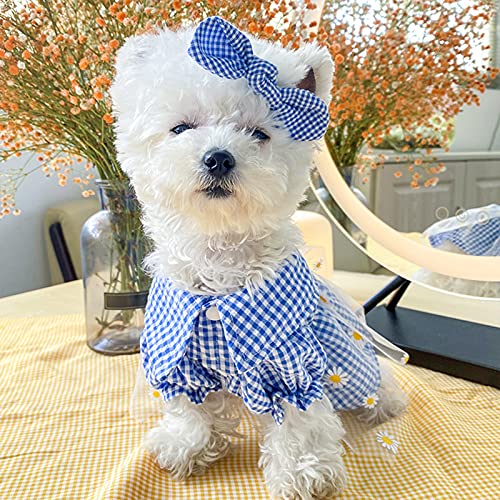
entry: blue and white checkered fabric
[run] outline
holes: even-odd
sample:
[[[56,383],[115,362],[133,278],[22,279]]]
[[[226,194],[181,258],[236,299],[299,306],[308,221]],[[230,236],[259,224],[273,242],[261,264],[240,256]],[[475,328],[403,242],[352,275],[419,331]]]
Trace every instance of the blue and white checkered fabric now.
[[[145,326],[141,340],[141,348],[144,370],[149,384],[160,392],[165,402],[182,393],[199,405],[211,391],[226,390],[242,398],[249,410],[257,414],[271,413],[277,423],[284,419],[283,400],[305,411],[313,401],[327,395],[336,410],[356,408],[363,405],[367,397],[376,393],[380,384],[380,370],[374,350],[369,341],[370,334],[362,319],[353,312],[334,289],[313,276],[301,255],[292,256],[277,272],[275,278],[251,293],[244,289],[222,296],[198,295],[178,288],[167,278],[156,277],[153,282],[146,311]],[[219,319],[214,319],[213,308],[217,308]]]
[[[426,230],[424,234],[428,237],[429,241],[432,246],[437,248],[441,247],[446,243],[451,243],[467,254],[477,256],[500,256],[500,205],[493,205],[467,210],[458,216],[438,222]]]
[[[325,134],[329,121],[329,114],[325,102],[307,90],[295,88],[281,88],[277,86],[277,79],[278,71],[275,65],[254,55],[250,40],[241,32],[229,23],[218,17],[211,17],[200,23],[195,32],[188,53],[203,68],[220,77],[228,79],[246,78],[249,86],[257,94],[263,97],[274,114],[274,118],[283,124],[293,139],[303,141],[311,141],[319,139]]]

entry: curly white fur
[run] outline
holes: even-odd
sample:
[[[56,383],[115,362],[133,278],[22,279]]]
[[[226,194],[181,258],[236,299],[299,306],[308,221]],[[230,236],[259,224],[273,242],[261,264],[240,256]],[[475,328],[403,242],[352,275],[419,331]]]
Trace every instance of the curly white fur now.
[[[146,261],[152,274],[167,275],[179,286],[197,293],[225,294],[242,287],[252,288],[271,278],[282,263],[301,243],[301,235],[291,219],[307,185],[314,144],[291,140],[285,130],[276,127],[266,103],[249,89],[244,79],[231,81],[215,76],[204,70],[188,57],[187,48],[192,35],[192,28],[174,33],[166,30],[130,39],[118,53],[116,78],[111,90],[117,119],[117,149],[121,164],[129,176],[142,205],[144,226],[154,243],[154,251]],[[346,481],[341,442],[344,431],[339,418],[327,400],[314,403],[305,413],[288,406],[284,425],[266,424],[261,463],[271,494],[287,498],[328,498],[343,487]],[[169,469],[177,479],[200,472],[230,451],[228,436],[234,435],[239,419],[232,414],[232,399],[221,392],[209,396],[202,405],[194,405],[183,396],[167,403],[163,420],[147,436],[145,444],[163,468]],[[251,38],[255,54],[277,65],[279,86],[296,86],[312,68],[316,78],[316,93],[328,103],[332,74],[332,62],[327,50],[311,44],[295,51]],[[203,190],[215,181],[207,176],[202,160],[204,154],[214,148],[226,149],[235,157],[234,176],[217,181],[232,194],[224,198],[209,198]],[[256,127],[266,132],[270,139],[264,143],[251,136]],[[171,129],[183,122],[193,127],[176,136]]]
[[[265,479],[272,496],[289,500],[329,499],[344,488],[347,478],[342,456],[343,452],[342,440],[345,434],[340,418],[334,411],[328,399],[314,402],[305,413],[288,404],[284,422],[279,426],[267,416],[260,464],[263,469]]]
[[[190,402],[186,396],[179,396],[166,404],[164,416],[157,427],[153,428],[147,435],[144,444],[145,448],[155,456],[160,467],[168,469],[175,479],[183,479],[193,474],[200,474],[212,463],[227,455],[230,450],[229,436],[238,436],[236,430],[239,424],[239,414],[234,415],[234,410],[239,407],[234,402],[236,398],[224,392],[211,393],[202,405],[196,405]]]

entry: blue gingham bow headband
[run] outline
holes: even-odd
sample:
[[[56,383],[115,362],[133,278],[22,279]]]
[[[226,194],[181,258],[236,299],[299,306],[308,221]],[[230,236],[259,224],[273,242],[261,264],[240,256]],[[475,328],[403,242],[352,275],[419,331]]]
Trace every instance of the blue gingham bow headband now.
[[[255,93],[263,97],[271,110],[275,112],[274,117],[284,125],[293,139],[303,141],[311,141],[319,139],[324,135],[329,122],[329,116],[326,103],[308,90],[296,88],[281,88],[277,86],[277,77],[278,71],[275,65],[254,55],[250,41],[245,35],[229,23],[218,17],[210,17],[201,23],[195,31],[188,53],[203,68],[220,77],[228,79],[246,78],[248,84]]]

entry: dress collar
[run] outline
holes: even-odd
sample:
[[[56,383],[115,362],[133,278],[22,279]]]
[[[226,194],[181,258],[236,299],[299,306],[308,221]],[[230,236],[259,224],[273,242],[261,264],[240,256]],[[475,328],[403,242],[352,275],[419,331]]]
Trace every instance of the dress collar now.
[[[146,312],[145,327],[141,343],[145,365],[157,365],[155,370],[157,377],[169,372],[181,359],[189,343],[196,320],[202,310],[213,306],[217,307],[228,347],[238,372],[246,371],[267,358],[295,331],[302,325],[307,324],[311,321],[317,306],[318,292],[316,282],[304,259],[298,252],[287,259],[277,271],[274,279],[266,281],[262,286],[255,290],[241,289],[230,294],[216,296],[195,294],[191,292],[177,287],[168,278],[154,277]]]

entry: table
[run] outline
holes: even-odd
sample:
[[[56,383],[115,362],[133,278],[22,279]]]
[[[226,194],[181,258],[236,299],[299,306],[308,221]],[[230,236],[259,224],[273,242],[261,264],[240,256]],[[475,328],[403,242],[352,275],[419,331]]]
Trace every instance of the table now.
[[[89,350],[85,345],[82,282],[73,282],[0,300],[0,474],[0,498],[11,499],[178,499],[253,499],[268,498],[258,464],[258,439],[252,415],[245,415],[240,431],[248,437],[236,442],[234,452],[203,475],[182,483],[173,482],[140,447],[142,435],[154,422],[154,418],[139,423],[129,413],[129,400],[135,384],[138,356],[105,357]],[[485,499],[500,497],[500,391],[413,366],[396,368],[396,375],[410,395],[410,407],[401,424],[405,440],[394,461],[362,457],[347,451],[345,459],[349,474],[349,486],[340,498],[361,499]],[[403,306],[500,326],[500,302],[455,297],[412,285],[402,301]],[[356,299],[362,301],[386,284],[390,277],[334,272],[333,280]]]

